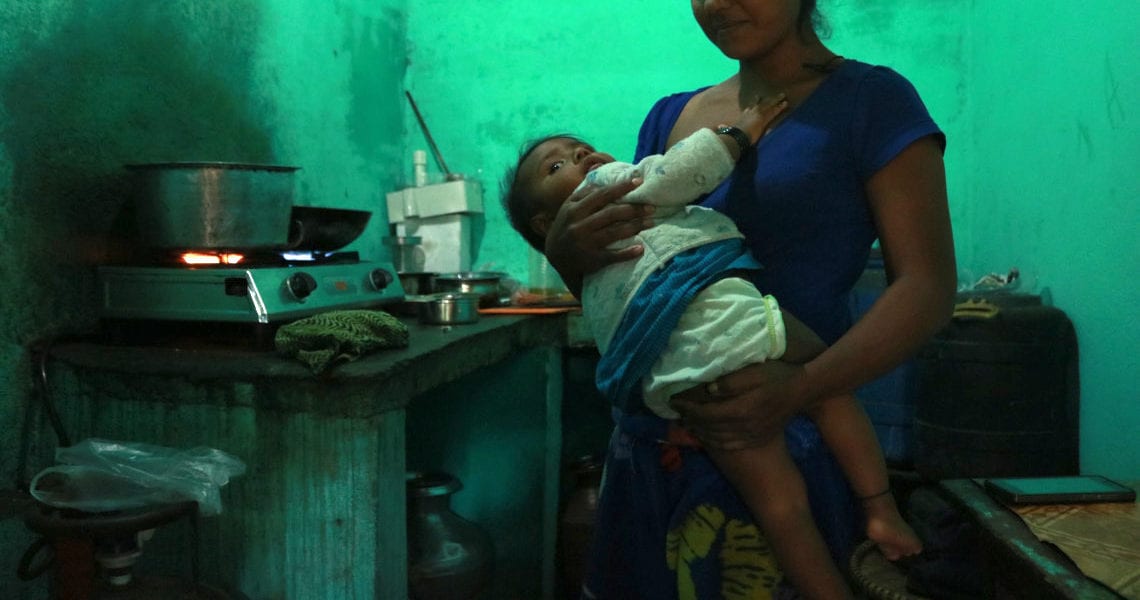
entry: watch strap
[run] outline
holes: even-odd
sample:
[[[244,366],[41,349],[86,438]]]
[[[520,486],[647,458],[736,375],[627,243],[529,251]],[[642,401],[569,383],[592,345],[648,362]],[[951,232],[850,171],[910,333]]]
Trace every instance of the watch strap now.
[[[744,131],[737,127],[733,126],[725,126],[716,129],[716,133],[720,135],[727,135],[733,138],[739,147],[739,157],[743,157],[752,147],[752,142],[750,138]]]

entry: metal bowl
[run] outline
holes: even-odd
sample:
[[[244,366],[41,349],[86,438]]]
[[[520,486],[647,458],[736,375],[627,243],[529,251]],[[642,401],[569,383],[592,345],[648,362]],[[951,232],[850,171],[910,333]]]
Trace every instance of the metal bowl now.
[[[480,298],[479,294],[467,293],[439,293],[422,296],[416,298],[420,322],[425,324],[446,325],[466,324],[477,322],[479,317],[478,308]]]
[[[470,293],[480,295],[480,306],[496,306],[500,304],[503,291],[501,284],[507,273],[486,271],[468,272],[442,273],[434,275],[432,282],[432,291],[437,292]]]

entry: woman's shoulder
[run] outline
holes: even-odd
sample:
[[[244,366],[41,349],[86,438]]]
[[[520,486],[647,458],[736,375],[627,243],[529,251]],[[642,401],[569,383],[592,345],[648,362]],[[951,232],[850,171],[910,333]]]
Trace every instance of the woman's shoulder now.
[[[847,59],[839,69],[834,73],[832,78],[838,81],[843,87],[853,87],[866,93],[889,93],[900,91],[910,94],[916,89],[909,79],[889,66],[866,63],[858,60]]]
[[[694,90],[672,93],[660,98],[653,104],[643,122],[639,133],[635,161],[652,154],[662,154],[665,150],[666,141],[681,112],[692,98],[709,87],[705,86]]]
[[[842,119],[849,123],[854,145],[867,151],[863,167],[868,173],[874,172],[914,140],[929,135],[935,136],[941,146],[945,148],[945,136],[931,116],[917,89],[910,80],[890,67],[849,60],[833,75],[839,75],[838,83],[824,101],[824,105],[841,106]]]
[[[860,119],[874,119],[886,121],[903,121],[910,123],[920,120],[929,120],[929,113],[917,89],[909,79],[888,66],[876,65],[848,59],[836,72],[832,74],[818,90],[820,98],[817,107],[841,107],[843,112],[853,112]]]
[[[658,99],[654,104],[654,108],[660,107],[671,106],[678,103],[683,106],[690,99],[694,96],[708,89],[713,86],[703,86],[698,88],[685,91],[681,91],[670,93]]]
[[[646,119],[647,122],[651,120],[668,121],[670,125],[675,121],[684,108],[695,96],[708,89],[710,85],[693,90],[672,93],[658,99],[650,109]]]

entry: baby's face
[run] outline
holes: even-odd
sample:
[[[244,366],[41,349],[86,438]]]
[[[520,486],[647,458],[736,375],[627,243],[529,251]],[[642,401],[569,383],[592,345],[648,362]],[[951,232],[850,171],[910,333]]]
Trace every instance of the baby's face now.
[[[592,146],[570,138],[554,138],[539,145],[519,166],[518,176],[523,178],[530,193],[541,204],[537,214],[552,218],[562,204],[593,169],[615,160],[611,155],[595,151]]]

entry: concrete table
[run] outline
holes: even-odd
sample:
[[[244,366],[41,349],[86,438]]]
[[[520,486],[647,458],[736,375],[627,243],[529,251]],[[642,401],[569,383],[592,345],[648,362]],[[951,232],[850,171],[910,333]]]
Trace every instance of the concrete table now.
[[[210,446],[236,455],[248,464],[247,473],[223,487],[223,514],[202,521],[202,561],[206,582],[236,588],[252,598],[307,598],[398,599],[407,597],[405,487],[408,412],[442,386],[457,385],[478,402],[481,392],[511,406],[524,406],[528,429],[542,439],[541,446],[527,451],[505,444],[505,451],[524,464],[518,473],[537,473],[517,485],[535,488],[542,501],[533,518],[541,553],[540,578],[543,597],[553,595],[560,456],[561,354],[566,335],[565,316],[484,316],[478,323],[447,328],[408,322],[411,344],[407,349],[379,351],[317,377],[299,362],[269,353],[216,348],[114,346],[88,342],[62,344],[51,349],[50,394],[72,438],[98,437],[179,447]]]

